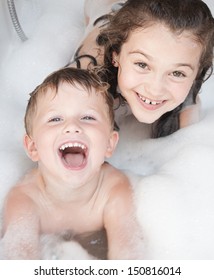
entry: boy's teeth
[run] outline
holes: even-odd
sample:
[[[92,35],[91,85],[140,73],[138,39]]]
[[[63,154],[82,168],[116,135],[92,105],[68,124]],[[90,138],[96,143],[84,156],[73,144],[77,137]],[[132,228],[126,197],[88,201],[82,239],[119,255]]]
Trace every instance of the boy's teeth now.
[[[60,149],[60,150],[64,150],[69,147],[78,147],[82,149],[82,150],[86,149],[86,146],[82,144],[76,142],[74,143],[67,143],[61,146]]]

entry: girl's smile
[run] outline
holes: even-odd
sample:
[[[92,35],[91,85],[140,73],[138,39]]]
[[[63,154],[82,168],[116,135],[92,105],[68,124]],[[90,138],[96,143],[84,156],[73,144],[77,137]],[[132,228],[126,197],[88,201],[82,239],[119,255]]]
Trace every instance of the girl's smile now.
[[[187,96],[192,86],[197,74],[199,67],[199,63],[202,51],[201,45],[195,41],[193,37],[186,31],[179,34],[175,34],[162,24],[154,24],[144,29],[138,29],[131,33],[126,41],[123,45],[119,54],[114,53],[113,55],[116,62],[115,66],[118,67],[118,83],[121,93],[128,103],[135,117],[141,122],[152,123],[161,117],[165,113],[172,110],[181,104]]]
[[[155,110],[159,108],[164,104],[165,100],[154,100],[148,99],[148,98],[143,96],[138,93],[136,93],[138,99],[140,99],[137,101],[141,102],[142,105],[145,109],[150,110]]]

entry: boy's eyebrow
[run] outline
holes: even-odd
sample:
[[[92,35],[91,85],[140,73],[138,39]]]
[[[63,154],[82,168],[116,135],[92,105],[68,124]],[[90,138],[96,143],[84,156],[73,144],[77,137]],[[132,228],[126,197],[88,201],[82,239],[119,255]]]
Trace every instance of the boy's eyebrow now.
[[[138,54],[142,55],[148,59],[150,60],[154,60],[154,58],[148,54],[145,53],[140,50],[137,50],[129,52],[129,54]],[[187,67],[191,69],[193,72],[195,68],[190,64],[188,63],[175,63],[174,65],[177,67]]]

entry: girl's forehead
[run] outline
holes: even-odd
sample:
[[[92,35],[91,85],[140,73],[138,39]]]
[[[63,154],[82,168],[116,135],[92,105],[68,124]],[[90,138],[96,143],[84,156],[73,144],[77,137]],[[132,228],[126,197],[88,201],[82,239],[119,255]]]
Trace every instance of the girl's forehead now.
[[[135,30],[130,33],[128,39],[124,44],[125,46],[130,47],[130,52],[132,48],[133,49],[145,49],[157,51],[172,47],[172,52],[175,47],[178,47],[178,51],[188,51],[192,50],[197,52],[202,53],[202,45],[197,40],[193,33],[190,31],[185,30],[181,32],[172,31],[169,27],[163,24],[154,24],[144,28],[139,28]]]
[[[154,35],[165,36],[165,38],[167,37],[170,39],[172,36],[175,39],[179,39],[183,37],[184,37],[188,38],[196,43],[198,43],[198,41],[193,31],[189,30],[183,30],[177,29],[179,30],[174,30],[164,23],[158,22],[151,22],[151,23],[143,27],[139,27],[133,30],[129,33],[128,40],[133,36],[139,35],[142,36],[153,37]]]

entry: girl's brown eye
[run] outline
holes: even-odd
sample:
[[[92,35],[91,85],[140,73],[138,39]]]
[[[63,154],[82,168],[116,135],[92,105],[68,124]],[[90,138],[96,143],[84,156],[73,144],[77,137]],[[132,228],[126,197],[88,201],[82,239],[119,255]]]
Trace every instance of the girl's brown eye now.
[[[174,77],[185,77],[185,76],[182,72],[178,71],[174,71],[173,74]]]
[[[135,64],[137,65],[141,68],[145,69],[147,66],[147,64],[142,62],[139,62]]]

